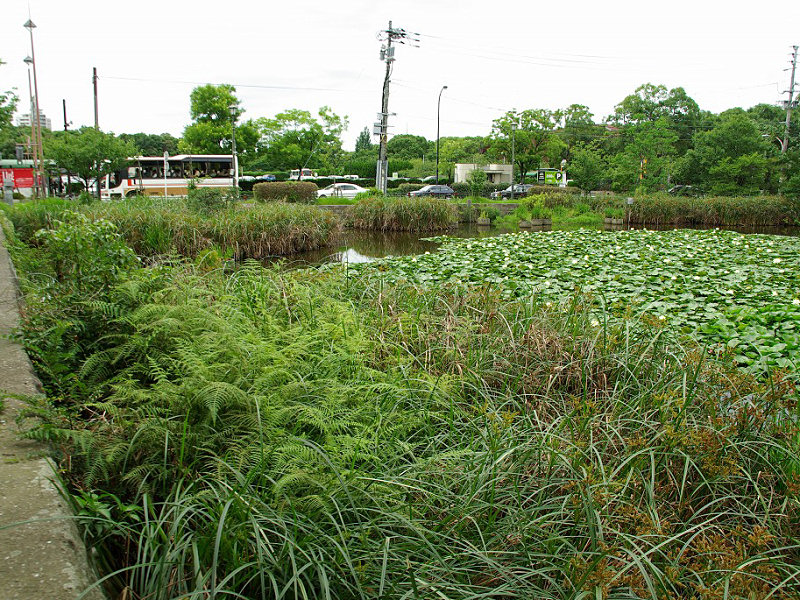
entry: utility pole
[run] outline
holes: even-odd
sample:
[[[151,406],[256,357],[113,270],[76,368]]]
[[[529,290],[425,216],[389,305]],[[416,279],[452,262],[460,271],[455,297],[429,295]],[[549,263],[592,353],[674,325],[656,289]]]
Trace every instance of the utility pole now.
[[[511,166],[511,190],[510,197],[512,204],[514,201],[515,183],[514,176],[515,154],[515,143],[516,121],[511,123],[512,131],[512,143]],[[516,118],[516,112],[515,114],[515,120]]]
[[[68,131],[68,127],[70,123],[67,118],[66,103],[65,99],[62,99],[63,114],[64,126],[64,131],[66,132]],[[65,195],[69,195],[70,191],[71,183],[71,176],[68,170],[67,173],[67,184],[65,192]],[[59,184],[61,186],[61,178]]]
[[[395,49],[393,42],[404,44],[408,42],[418,42],[417,34],[412,34],[400,28],[393,28],[390,20],[388,29],[381,32],[381,39],[385,40],[380,52],[380,60],[386,64],[382,95],[381,113],[379,115],[380,122],[375,124],[373,133],[380,136],[379,156],[376,173],[376,188],[385,194],[387,189],[388,167],[388,144],[389,89],[390,79],[393,68]]]
[[[97,73],[97,69],[93,66],[93,74],[92,79],[93,85],[94,107],[94,125],[95,129],[99,129],[98,108],[98,97],[97,82],[98,78]]]
[[[784,137],[781,146],[781,153],[785,154],[788,148],[791,119],[792,110],[797,101],[794,99],[795,77],[797,63],[798,45],[793,46],[791,75],[790,82],[790,86],[788,91],[789,97],[788,101],[786,104],[786,115]]]

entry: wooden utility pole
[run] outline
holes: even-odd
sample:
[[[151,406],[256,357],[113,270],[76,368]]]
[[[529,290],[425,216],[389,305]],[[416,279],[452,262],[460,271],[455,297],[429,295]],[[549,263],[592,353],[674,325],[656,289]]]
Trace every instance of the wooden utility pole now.
[[[98,78],[97,73],[97,69],[93,66],[93,74],[92,79],[93,85],[94,107],[94,125],[95,129],[99,129],[98,108],[98,97],[97,82]]]
[[[790,86],[788,91],[789,97],[786,107],[786,115],[784,137],[781,146],[781,154],[786,153],[788,148],[791,118],[793,107],[796,101],[794,99],[795,78],[798,50],[798,45],[793,46],[791,75],[790,82]]]

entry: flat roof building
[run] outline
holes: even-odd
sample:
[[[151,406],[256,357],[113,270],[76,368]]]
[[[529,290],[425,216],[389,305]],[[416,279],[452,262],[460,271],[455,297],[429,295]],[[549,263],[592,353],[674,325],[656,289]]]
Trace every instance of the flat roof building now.
[[[17,116],[16,121],[16,125],[19,127],[30,127],[32,122],[30,113],[24,113]],[[41,110],[39,113],[39,123],[41,128],[49,130],[52,130],[52,126],[51,119],[47,117]]]

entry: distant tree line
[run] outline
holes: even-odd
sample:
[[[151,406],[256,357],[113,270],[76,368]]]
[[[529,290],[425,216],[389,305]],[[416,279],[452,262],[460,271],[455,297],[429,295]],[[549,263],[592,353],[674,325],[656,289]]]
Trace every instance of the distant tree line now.
[[[439,174],[445,181],[452,178],[455,163],[511,162],[513,137],[515,171],[520,179],[540,167],[558,167],[565,159],[572,184],[586,190],[603,189],[626,193],[655,191],[686,184],[704,193],[723,195],[749,195],[768,192],[800,195],[800,128],[795,121],[790,132],[789,151],[780,154],[785,115],[781,108],[764,103],[747,109],[733,108],[717,114],[702,110],[684,89],[646,83],[621,100],[610,115],[598,120],[585,105],[574,104],[562,109],[532,108],[509,112],[494,120],[489,136],[444,137],[439,140]],[[121,143],[116,146],[85,128],[72,132],[47,132],[45,154],[67,169],[78,144],[93,146],[95,152],[119,151],[151,156],[181,153],[230,153],[234,127],[242,171],[286,173],[293,169],[310,168],[324,175],[357,175],[364,178],[374,178],[378,150],[367,127],[358,134],[353,152],[342,148],[342,135],[349,122],[326,105],[315,112],[291,108],[272,116],[242,121],[243,108],[232,85],[204,85],[193,89],[190,99],[190,122],[179,139],[169,134],[124,133],[115,137]],[[436,173],[436,142],[419,135],[398,134],[388,140],[389,172],[411,177],[424,177]],[[13,93],[0,94],[0,153],[12,156],[15,143],[25,143],[26,132],[10,123],[17,99]],[[91,172],[84,152],[81,179]],[[104,156],[116,165],[118,156]]]

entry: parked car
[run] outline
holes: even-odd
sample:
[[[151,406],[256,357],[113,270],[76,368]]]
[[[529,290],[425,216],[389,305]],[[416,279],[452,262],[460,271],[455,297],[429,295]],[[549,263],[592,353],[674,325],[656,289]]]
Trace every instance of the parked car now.
[[[671,195],[677,196],[692,197],[701,197],[702,193],[697,189],[690,185],[676,185],[668,190],[667,193]]]
[[[511,197],[512,187],[514,192],[514,198],[525,197],[534,186],[530,184],[515,184],[503,190],[497,191],[491,193],[491,198],[496,199],[500,198],[505,199],[510,199]]]
[[[428,185],[418,190],[414,191],[408,193],[409,197],[422,197],[426,196],[447,198],[451,198],[455,196],[454,190],[450,187],[446,185]]]
[[[337,197],[353,199],[359,193],[368,191],[366,189],[355,184],[349,183],[335,183],[317,191],[317,198]]]
[[[276,176],[271,174],[265,174],[255,177],[255,179],[259,181],[270,182],[276,181]]]

